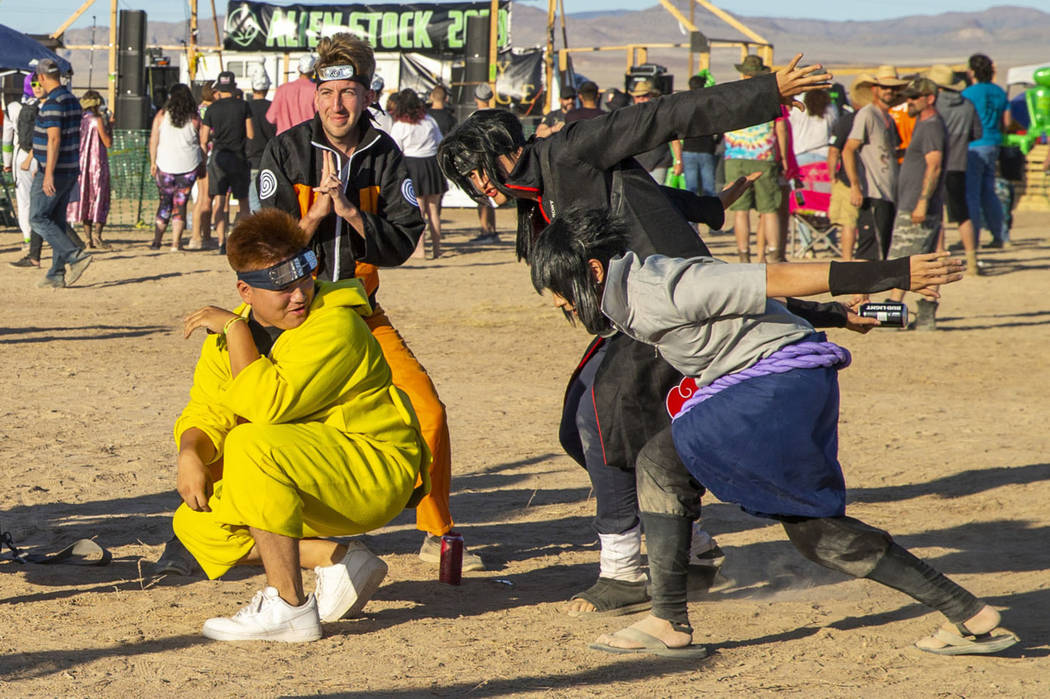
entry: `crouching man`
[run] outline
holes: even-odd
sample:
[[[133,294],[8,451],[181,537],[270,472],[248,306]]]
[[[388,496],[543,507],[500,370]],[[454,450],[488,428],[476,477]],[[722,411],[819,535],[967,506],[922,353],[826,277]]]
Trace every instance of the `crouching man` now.
[[[185,319],[185,337],[201,327],[208,331],[195,372],[189,403],[174,425],[179,450],[177,488],[183,500],[174,517],[175,533],[212,580],[236,565],[263,565],[268,585],[234,616],[208,619],[202,634],[216,640],[310,641],[321,637],[321,621],[330,622],[361,609],[386,575],[387,566],[359,542],[346,545],[322,537],[357,535],[384,525],[430,488],[426,476],[430,457],[408,398],[392,384],[390,370],[378,345],[362,318],[372,312],[360,281],[318,282],[312,276],[318,261],[308,246],[309,237],[287,213],[268,209],[239,221],[228,241],[227,254],[243,304],[233,311],[207,305]],[[314,567],[317,581],[314,593],[305,595],[300,568]],[[415,489],[420,473],[424,484]]]

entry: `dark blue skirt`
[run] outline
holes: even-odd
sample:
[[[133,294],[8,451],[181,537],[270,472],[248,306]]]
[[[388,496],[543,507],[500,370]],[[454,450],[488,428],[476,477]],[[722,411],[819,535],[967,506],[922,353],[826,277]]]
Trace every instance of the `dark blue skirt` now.
[[[728,388],[697,405],[674,421],[671,432],[679,455],[693,477],[723,501],[738,504],[749,513],[767,517],[836,517],[845,515],[845,483],[837,456],[837,434],[839,397],[836,368],[814,368],[757,377]]]

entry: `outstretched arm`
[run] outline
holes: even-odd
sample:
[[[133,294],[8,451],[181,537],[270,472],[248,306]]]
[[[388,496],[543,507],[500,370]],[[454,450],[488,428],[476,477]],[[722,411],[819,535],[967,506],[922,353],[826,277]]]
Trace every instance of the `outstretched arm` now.
[[[894,288],[904,288],[934,299],[939,297],[936,286],[961,280],[964,266],[961,261],[951,259],[947,252],[936,252],[881,262],[859,262],[782,263],[766,265],[766,297],[806,296],[829,292],[837,294],[856,293],[873,293]]]

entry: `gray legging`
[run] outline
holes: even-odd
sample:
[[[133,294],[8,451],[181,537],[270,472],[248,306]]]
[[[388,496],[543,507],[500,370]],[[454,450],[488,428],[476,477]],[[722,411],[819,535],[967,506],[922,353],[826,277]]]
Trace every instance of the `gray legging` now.
[[[891,587],[942,613],[953,623],[960,623],[974,616],[985,605],[970,593],[895,543],[888,533],[850,517],[816,518],[786,518],[779,518],[792,544],[808,559],[825,567],[856,577],[866,577]],[[702,488],[676,459],[667,458],[667,450],[675,450],[669,426],[648,442],[639,455],[636,469],[638,501],[646,537],[651,579],[652,614],[683,630],[689,629],[686,601],[688,557],[692,521],[699,517]]]

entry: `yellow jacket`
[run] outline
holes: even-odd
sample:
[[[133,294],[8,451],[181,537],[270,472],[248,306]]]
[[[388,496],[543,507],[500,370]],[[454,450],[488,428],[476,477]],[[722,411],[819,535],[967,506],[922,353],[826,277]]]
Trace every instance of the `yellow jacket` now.
[[[177,446],[184,431],[195,426],[208,436],[216,448],[216,460],[222,456],[225,437],[238,423],[238,418],[257,424],[269,424],[317,422],[335,429],[354,440],[361,440],[422,473],[424,492],[429,491],[428,469],[430,457],[409,398],[392,384],[390,368],[362,318],[372,312],[362,284],[356,278],[338,282],[317,282],[317,291],[306,320],[299,327],[281,332],[269,355],[258,358],[233,379],[224,336],[210,334],[205,340],[195,372],[189,402],[175,424],[174,435]],[[246,316],[250,308],[244,303],[234,312]]]

